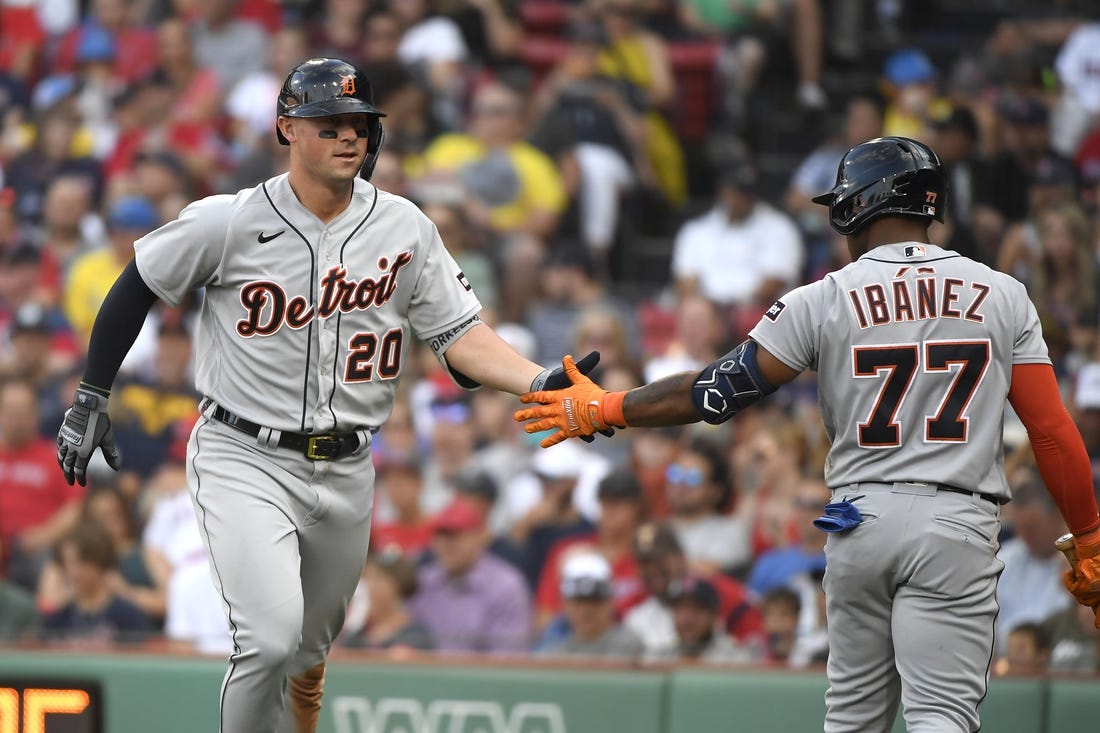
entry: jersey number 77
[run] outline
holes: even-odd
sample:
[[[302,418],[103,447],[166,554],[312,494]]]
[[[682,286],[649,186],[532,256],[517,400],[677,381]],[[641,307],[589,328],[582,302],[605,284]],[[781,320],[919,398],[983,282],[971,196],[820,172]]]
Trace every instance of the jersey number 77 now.
[[[929,375],[954,372],[934,414],[924,418],[925,442],[967,442],[969,418],[965,413],[986,372],[990,356],[990,344],[987,340],[929,341],[878,346],[855,346],[852,350],[854,378],[882,378],[883,382],[865,421],[859,423],[858,440],[860,447],[886,448],[900,446],[904,439],[897,417],[906,396]]]

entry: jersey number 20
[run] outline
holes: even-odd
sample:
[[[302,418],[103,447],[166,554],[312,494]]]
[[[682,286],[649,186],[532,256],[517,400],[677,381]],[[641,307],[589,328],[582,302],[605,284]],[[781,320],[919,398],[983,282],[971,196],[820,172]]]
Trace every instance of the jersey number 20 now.
[[[885,378],[867,420],[858,424],[860,447],[877,448],[893,447],[902,444],[901,427],[897,421],[898,410],[918,376],[918,366],[926,373],[956,372],[933,415],[925,417],[925,442],[963,442],[967,441],[969,418],[964,414],[986,372],[990,354],[989,340],[973,341],[927,341],[920,344],[895,344],[884,346],[853,348],[853,376],[860,378]]]
[[[377,368],[378,377],[384,380],[396,378],[399,374],[404,331],[398,327],[389,330],[379,339],[377,334],[368,331],[356,333],[349,341],[345,373],[345,382],[367,382],[373,379]]]

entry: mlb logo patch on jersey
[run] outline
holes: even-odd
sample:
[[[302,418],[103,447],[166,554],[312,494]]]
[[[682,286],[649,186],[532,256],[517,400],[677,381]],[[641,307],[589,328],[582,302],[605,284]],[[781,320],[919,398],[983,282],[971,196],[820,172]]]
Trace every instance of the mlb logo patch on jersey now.
[[[922,245],[909,245],[905,247],[904,254],[905,258],[912,258],[925,257],[927,254],[926,248]]]
[[[781,300],[776,300],[763,315],[774,323],[776,321],[786,306]]]

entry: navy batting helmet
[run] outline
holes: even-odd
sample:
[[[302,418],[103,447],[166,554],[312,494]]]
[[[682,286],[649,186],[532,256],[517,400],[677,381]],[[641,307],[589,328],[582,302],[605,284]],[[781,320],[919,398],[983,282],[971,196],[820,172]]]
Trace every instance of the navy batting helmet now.
[[[841,235],[853,235],[876,218],[888,215],[913,216],[942,222],[946,196],[946,183],[941,163],[936,153],[923,143],[905,137],[886,137],[869,140],[850,149],[839,164],[836,184],[832,190],[811,199],[816,203],[829,207],[830,224]]]
[[[332,58],[314,58],[303,62],[294,68],[287,77],[278,96],[277,116],[304,118],[363,112],[371,117],[368,138],[370,152],[364,166],[364,177],[368,178],[373,169],[385,134],[380,119],[386,115],[374,106],[371,84],[362,70],[343,60]],[[289,145],[288,141],[277,126],[276,135],[280,144]]]

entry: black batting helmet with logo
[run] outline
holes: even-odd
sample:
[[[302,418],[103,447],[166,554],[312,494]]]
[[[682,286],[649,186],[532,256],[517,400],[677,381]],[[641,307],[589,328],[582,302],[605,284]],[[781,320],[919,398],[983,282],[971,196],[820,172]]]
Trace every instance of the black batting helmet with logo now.
[[[928,146],[918,141],[902,137],[885,137],[869,140],[850,149],[839,164],[836,184],[832,190],[813,198],[813,202],[829,207],[830,222],[834,230],[843,235],[855,234],[873,220],[886,215],[913,216],[943,222],[946,199],[946,182],[941,163],[936,153]]]
[[[368,138],[370,152],[364,166],[364,177],[369,178],[383,141],[384,133],[380,118],[386,115],[374,106],[372,87],[366,75],[357,67],[343,60],[334,58],[314,58],[303,62],[294,68],[287,77],[278,96],[277,116],[304,118],[353,113],[365,113],[371,117]],[[277,126],[276,135],[280,144],[289,145],[288,141]]]

